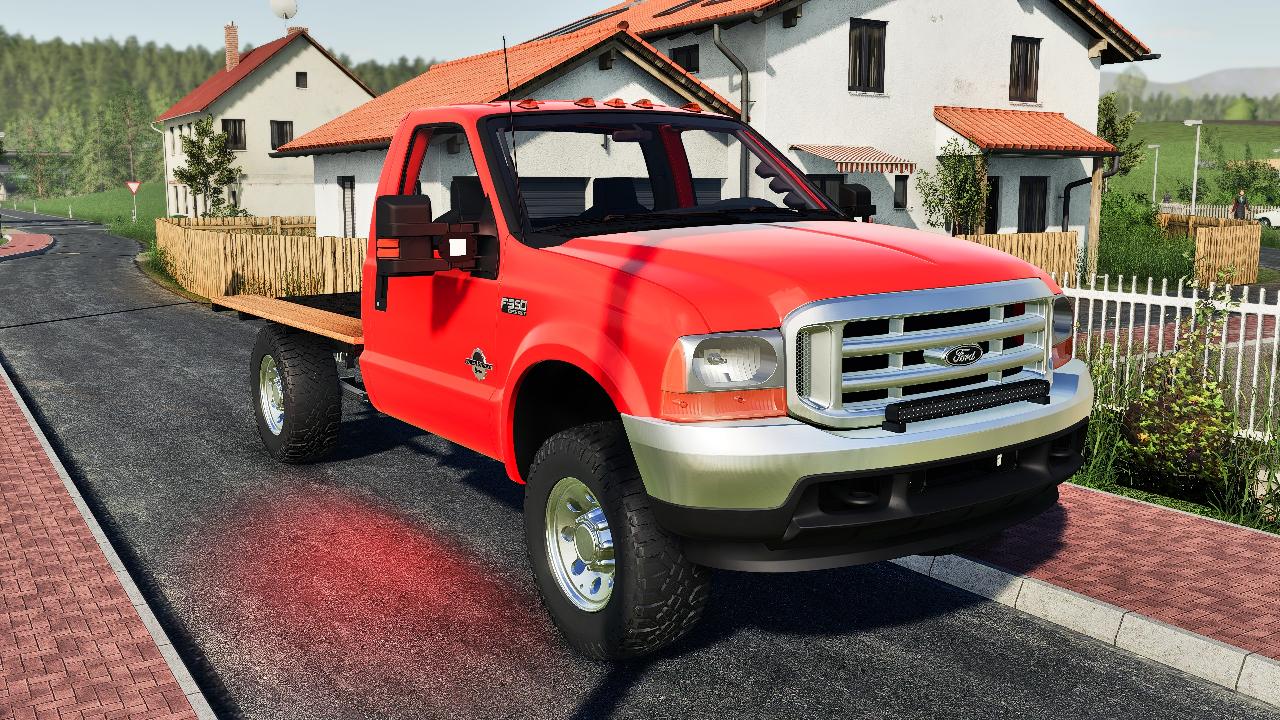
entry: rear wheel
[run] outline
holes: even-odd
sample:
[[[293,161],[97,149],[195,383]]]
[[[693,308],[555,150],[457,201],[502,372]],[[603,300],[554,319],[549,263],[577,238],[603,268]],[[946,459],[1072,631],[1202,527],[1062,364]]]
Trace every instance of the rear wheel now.
[[[1270,227],[1272,223],[1268,218],[1262,217],[1264,218],[1259,218],[1259,223],[1264,227]]]
[[[545,606],[569,643],[584,654],[601,659],[627,659],[653,652],[686,635],[700,617],[707,598],[709,571],[686,560],[678,541],[657,524],[620,422],[584,424],[551,437],[537,453],[529,472],[524,508],[525,534],[530,560]]]
[[[331,343],[323,338],[276,324],[268,324],[260,331],[252,354],[250,380],[259,435],[272,457],[283,462],[296,463],[314,462],[328,455],[336,445],[341,417],[341,395]]]

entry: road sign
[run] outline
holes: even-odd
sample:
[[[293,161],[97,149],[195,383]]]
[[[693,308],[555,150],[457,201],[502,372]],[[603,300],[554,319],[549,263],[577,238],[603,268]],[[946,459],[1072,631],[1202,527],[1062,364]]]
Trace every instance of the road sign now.
[[[130,191],[135,196],[142,182],[137,181],[126,181],[125,183]]]

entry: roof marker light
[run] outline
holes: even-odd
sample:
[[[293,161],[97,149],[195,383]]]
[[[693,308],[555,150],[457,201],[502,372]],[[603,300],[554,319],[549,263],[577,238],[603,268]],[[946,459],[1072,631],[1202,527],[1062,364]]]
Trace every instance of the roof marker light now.
[[[518,107],[529,110],[538,109],[540,103],[536,99],[530,98],[526,98],[517,103]]]
[[[703,112],[702,107],[698,103],[694,102],[690,102],[681,106],[681,109],[692,112],[697,113]]]
[[[609,107],[616,108],[622,108],[626,106],[626,103],[620,98],[615,97],[605,101],[603,104]]]
[[[654,106],[653,102],[650,99],[644,98],[631,103],[636,107],[644,109],[652,109]]]
[[[582,107],[592,108],[597,106],[594,98],[590,97],[583,97],[576,101],[575,105]]]

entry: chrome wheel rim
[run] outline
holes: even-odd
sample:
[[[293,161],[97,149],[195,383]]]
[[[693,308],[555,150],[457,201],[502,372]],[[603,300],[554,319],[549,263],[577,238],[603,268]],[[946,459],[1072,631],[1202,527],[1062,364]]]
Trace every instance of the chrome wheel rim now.
[[[578,608],[588,612],[597,612],[607,605],[615,583],[615,561],[611,532],[604,512],[594,493],[577,478],[567,477],[557,482],[551,491],[546,507],[545,540],[550,568],[563,594]]]
[[[259,385],[258,390],[261,412],[269,430],[274,435],[279,435],[282,430],[285,416],[283,396],[283,381],[277,365],[272,355],[268,354],[261,359],[259,371]]]

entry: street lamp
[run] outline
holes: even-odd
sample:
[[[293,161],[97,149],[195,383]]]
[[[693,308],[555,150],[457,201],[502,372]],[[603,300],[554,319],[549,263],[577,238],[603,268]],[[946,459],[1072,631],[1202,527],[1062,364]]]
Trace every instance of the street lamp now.
[[[1201,131],[1203,124],[1203,120],[1184,120],[1184,125],[1190,127],[1196,127],[1196,142],[1193,171],[1192,198],[1191,215],[1196,216],[1197,204],[1198,177]]]
[[[1153,206],[1157,202],[1156,198],[1158,170],[1160,144],[1150,144],[1146,147],[1155,151],[1153,177],[1151,199]]]

